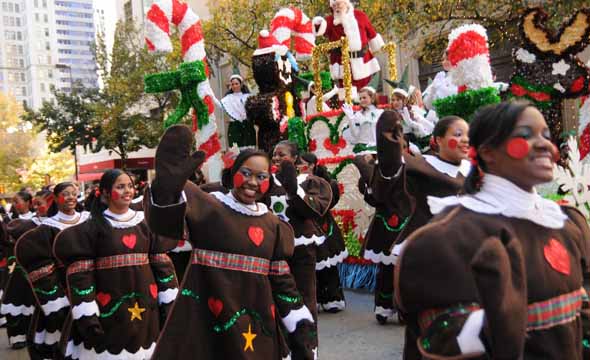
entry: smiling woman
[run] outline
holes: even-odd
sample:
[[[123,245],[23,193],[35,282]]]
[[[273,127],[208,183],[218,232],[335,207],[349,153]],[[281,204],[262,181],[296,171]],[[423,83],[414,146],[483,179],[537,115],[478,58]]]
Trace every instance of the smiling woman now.
[[[443,198],[429,198],[430,209],[436,215],[433,220],[408,238],[395,271],[396,301],[406,314],[412,330],[419,339],[414,343],[406,343],[406,348],[417,346],[420,354],[429,358],[455,357],[468,358],[531,358],[580,360],[588,358],[587,347],[583,346],[583,324],[588,319],[581,307],[586,298],[583,282],[590,272],[590,230],[583,216],[575,208],[563,207],[538,195],[533,187],[551,180],[556,150],[551,141],[546,122],[538,110],[526,103],[499,103],[483,108],[476,113],[469,132],[472,162],[471,171],[465,182],[466,195]]]

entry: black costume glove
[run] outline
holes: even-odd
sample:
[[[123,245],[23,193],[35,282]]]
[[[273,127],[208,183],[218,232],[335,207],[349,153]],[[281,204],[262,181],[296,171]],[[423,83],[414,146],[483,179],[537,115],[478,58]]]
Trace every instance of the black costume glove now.
[[[81,336],[85,344],[94,348],[101,342],[101,338],[104,336],[104,332],[96,315],[91,316],[84,316],[79,319],[74,321]]]
[[[390,177],[396,173],[401,165],[401,161],[403,141],[402,117],[395,111],[385,111],[379,118],[376,126],[377,144],[378,159],[379,163],[379,168],[383,176]]]
[[[297,171],[295,165],[289,161],[285,160],[281,163],[279,171],[276,175],[277,178],[285,190],[288,195],[292,196],[296,195],[298,186],[297,181]]]
[[[167,129],[160,142],[156,151],[155,162],[156,176],[152,184],[152,194],[157,205],[169,205],[178,201],[181,192],[190,175],[205,161],[205,153],[201,151],[197,151],[191,155],[194,139],[191,131],[186,125],[176,125]]]
[[[353,163],[358,170],[360,174],[360,178],[364,183],[369,184],[370,184],[372,175],[373,173],[373,166],[366,160],[365,155],[358,155],[353,159]]]

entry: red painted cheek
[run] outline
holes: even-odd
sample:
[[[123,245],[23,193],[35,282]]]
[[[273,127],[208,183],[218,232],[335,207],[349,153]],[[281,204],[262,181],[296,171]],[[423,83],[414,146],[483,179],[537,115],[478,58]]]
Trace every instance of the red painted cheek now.
[[[65,197],[63,195],[59,195],[57,201],[59,205],[63,205],[65,202]]]
[[[260,189],[262,194],[265,194],[268,190],[270,186],[270,180],[268,179],[266,179],[262,181],[260,185]]]
[[[24,211],[22,210],[26,209],[26,206],[24,204],[18,203],[20,204],[16,204],[16,208],[20,211]]]
[[[559,150],[555,144],[552,144],[552,146],[551,150],[554,162],[558,162],[561,158],[561,156]]]
[[[276,174],[278,171],[278,166],[274,165],[272,165],[271,168],[271,173]]]
[[[120,198],[120,194],[116,191],[112,190],[114,191],[111,191],[111,199],[114,200],[119,200]]]
[[[448,146],[451,150],[455,150],[456,149],[458,145],[458,141],[455,139],[450,139],[447,144],[448,144]]]
[[[521,138],[514,138],[508,142],[507,147],[507,151],[508,155],[514,159],[518,160],[523,159],[528,155],[529,151],[529,144],[525,139]]]
[[[38,212],[42,213],[46,213],[47,211],[47,207],[45,206],[38,206]]]
[[[245,181],[245,177],[239,172],[235,174],[233,178],[233,182],[234,188],[240,188],[243,184]]]
[[[302,166],[301,169],[302,172],[307,172],[309,169],[309,167],[307,166]]]

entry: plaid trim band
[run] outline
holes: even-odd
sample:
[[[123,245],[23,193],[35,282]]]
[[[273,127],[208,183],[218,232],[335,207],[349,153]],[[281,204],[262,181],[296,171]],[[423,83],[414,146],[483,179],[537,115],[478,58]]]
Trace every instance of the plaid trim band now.
[[[31,282],[36,282],[36,281],[45,277],[51,274],[55,271],[55,265],[53,264],[49,264],[38,269],[30,272],[28,276]]]
[[[584,288],[543,301],[528,305],[528,318],[527,331],[548,329],[554,326],[570,322],[580,315],[582,307],[582,303],[585,292]]]
[[[162,263],[166,264],[168,263],[172,263],[172,262],[168,255],[164,253],[159,253],[157,254],[150,254],[149,257],[149,262],[154,264],[158,263]]]
[[[288,264],[286,261],[282,260],[280,261],[272,261],[270,264],[270,270],[269,274],[274,276],[285,275],[290,273],[290,269]]]
[[[94,260],[83,260],[81,261],[77,261],[68,266],[67,270],[67,274],[69,277],[69,275],[81,272],[92,271],[94,270]]]
[[[227,253],[209,250],[197,249],[193,249],[192,264],[196,264],[200,265],[229,270],[239,271],[253,273],[263,275],[269,275],[270,261],[266,259],[244,255]]]
[[[116,255],[107,257],[103,257],[96,259],[96,270],[101,270],[124,267],[145,265],[149,264],[149,259],[147,253],[131,253],[133,254]]]

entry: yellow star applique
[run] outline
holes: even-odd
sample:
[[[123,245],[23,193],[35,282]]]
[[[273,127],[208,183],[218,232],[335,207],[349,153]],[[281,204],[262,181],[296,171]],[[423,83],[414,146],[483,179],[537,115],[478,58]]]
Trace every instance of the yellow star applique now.
[[[257,336],[256,334],[251,332],[251,326],[249,323],[248,332],[246,333],[242,333],[242,335],[245,339],[245,346],[243,351],[247,351],[249,349],[254,352],[253,341]]]
[[[145,308],[141,308],[139,307],[137,302],[135,302],[134,307],[130,308],[128,308],[128,310],[131,314],[131,321],[132,321],[137,318],[137,319],[142,320],[141,313],[145,312],[146,310]]]

